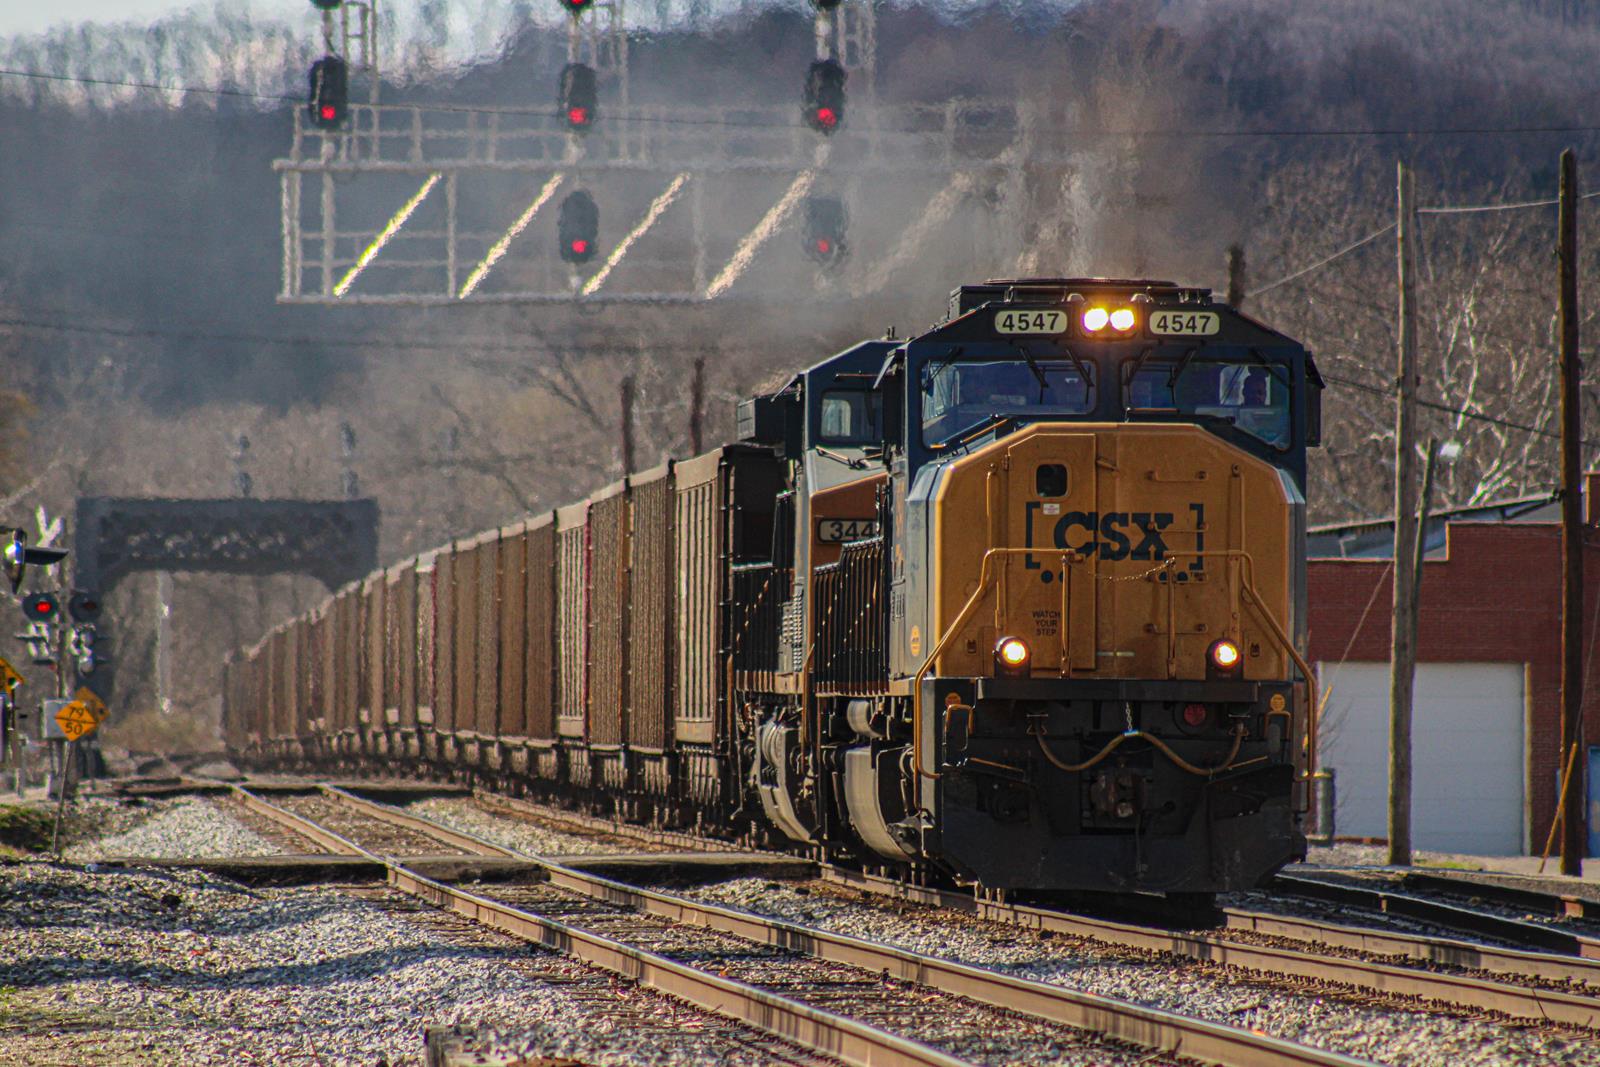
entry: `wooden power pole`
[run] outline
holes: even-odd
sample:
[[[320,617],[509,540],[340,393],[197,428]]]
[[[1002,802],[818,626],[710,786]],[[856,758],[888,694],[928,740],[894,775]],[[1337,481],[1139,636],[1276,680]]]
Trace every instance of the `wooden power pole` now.
[[[1245,253],[1242,245],[1235,243],[1228,247],[1226,256],[1227,272],[1227,293],[1226,302],[1235,309],[1242,307],[1246,297],[1244,286],[1245,282]]]
[[[692,372],[689,423],[690,446],[692,455],[699,455],[703,449],[704,407],[704,384],[705,356],[696,356]]]
[[[1561,691],[1561,766],[1580,783],[1584,780],[1580,760],[1572,758],[1582,747],[1582,705],[1583,533],[1581,511],[1581,434],[1579,333],[1577,275],[1577,177],[1574,151],[1568,148],[1560,156],[1558,237],[1559,249],[1559,311],[1561,379],[1562,551],[1563,569]],[[1561,840],[1561,874],[1580,876],[1585,849],[1584,802],[1579,789],[1563,781],[1560,799],[1563,828]]]
[[[630,476],[635,471],[635,378],[630,375],[623,378],[620,383],[620,397],[623,475]]]
[[[1397,227],[1399,294],[1398,396],[1396,422],[1395,524],[1393,547],[1393,606],[1391,644],[1391,684],[1388,835],[1390,865],[1411,864],[1412,720],[1417,628],[1416,605],[1416,394],[1417,388],[1416,339],[1414,178],[1404,162],[1398,165],[1398,216]]]

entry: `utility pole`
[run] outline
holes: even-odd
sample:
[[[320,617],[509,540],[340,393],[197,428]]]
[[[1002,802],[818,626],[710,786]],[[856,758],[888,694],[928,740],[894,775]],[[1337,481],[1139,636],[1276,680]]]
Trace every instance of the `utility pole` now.
[[[631,475],[635,469],[634,413],[635,399],[635,381],[632,375],[622,378],[620,385],[621,424],[623,473],[624,477]]]
[[[1235,243],[1228,247],[1226,256],[1227,272],[1227,290],[1226,303],[1236,309],[1241,308],[1246,298],[1245,289],[1245,253],[1242,245]]]
[[[1388,862],[1392,865],[1411,865],[1412,710],[1416,649],[1416,404],[1416,341],[1414,176],[1403,161],[1398,166],[1398,212],[1397,231],[1399,290],[1398,396],[1396,422],[1395,525],[1393,548],[1393,607],[1391,632],[1390,743],[1389,761]]]
[[[705,356],[696,356],[693,367],[690,402],[689,423],[690,446],[692,455],[699,455],[703,450],[704,390]]]
[[[1575,755],[1582,747],[1582,703],[1583,533],[1581,513],[1581,418],[1577,259],[1577,175],[1574,151],[1568,147],[1560,156],[1559,207],[1559,302],[1561,385],[1562,490],[1562,558],[1563,564],[1561,706],[1562,763],[1569,777],[1577,773]],[[1561,843],[1561,874],[1580,876],[1584,851],[1584,798],[1564,781],[1560,799],[1563,828]]]

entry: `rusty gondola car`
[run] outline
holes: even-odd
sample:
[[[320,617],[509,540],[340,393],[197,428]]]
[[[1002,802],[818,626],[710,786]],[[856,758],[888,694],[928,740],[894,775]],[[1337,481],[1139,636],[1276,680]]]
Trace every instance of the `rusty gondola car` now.
[[[960,287],[945,322],[919,337],[861,342],[739,408],[739,441],[626,479],[571,505],[404,562],[351,587],[228,660],[224,727],[229,748],[256,766],[364,772],[407,770],[562,800],[639,821],[777,841],[832,860],[998,890],[1205,893],[1255,886],[1303,851],[1304,784],[1315,763],[1312,678],[1303,658],[1305,451],[1318,442],[1320,379],[1304,347],[1195,288],[1144,280],[1024,279]]]

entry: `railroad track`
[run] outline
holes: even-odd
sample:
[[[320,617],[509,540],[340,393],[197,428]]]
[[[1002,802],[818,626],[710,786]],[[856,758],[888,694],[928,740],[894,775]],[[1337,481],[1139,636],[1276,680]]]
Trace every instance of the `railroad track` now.
[[[405,858],[375,853],[349,837],[241,789],[238,793],[253,810],[311,838],[328,851],[367,856],[385,864],[389,884],[417,898],[501,931],[559,950],[717,1013],[726,1015],[851,1063],[952,1065],[968,1062],[921,1040],[949,1013],[982,1023],[984,1037],[1021,1045],[1023,1063],[1040,1041],[1083,1042],[1082,1032],[1165,1056],[1235,1067],[1287,1064],[1350,1067],[1368,1062],[1236,1028],[1009,976],[855,938],[796,925],[622,883],[522,854],[403,811],[324,786],[320,795],[382,824],[415,833],[473,856],[520,860],[536,869],[540,882],[469,890],[423,876]]]
[[[1600,1029],[1600,997],[1543,986],[1505,982],[1390,963],[1378,960],[1240,940],[1223,934],[1162,929],[1026,905],[975,899],[971,894],[914,886],[831,866],[822,873],[827,880],[862,891],[965,912],[982,919],[1078,937],[1109,944],[1227,965],[1261,973],[1337,983],[1372,993],[1421,999],[1470,1009],[1588,1029]],[[1600,990],[1600,967],[1579,957],[1535,953],[1341,926],[1311,920],[1244,911],[1224,911],[1227,927],[1273,937],[1326,945],[1364,954],[1409,958],[1420,962],[1546,981],[1586,982]]]
[[[1472,898],[1508,907],[1535,909],[1551,915],[1574,914],[1583,918],[1586,908],[1600,911],[1600,906],[1572,897],[1424,875],[1408,874],[1401,879],[1403,888],[1361,885],[1345,880],[1334,880],[1298,874],[1279,874],[1272,887],[1282,893],[1409,918],[1450,929],[1544,949],[1551,952],[1600,961],[1600,939],[1560,927],[1500,914],[1467,904],[1406,892],[1411,888]]]

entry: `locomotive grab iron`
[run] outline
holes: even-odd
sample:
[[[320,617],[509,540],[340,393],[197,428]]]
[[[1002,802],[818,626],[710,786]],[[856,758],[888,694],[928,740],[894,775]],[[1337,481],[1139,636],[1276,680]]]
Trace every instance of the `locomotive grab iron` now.
[[[943,323],[916,338],[863,341],[740,406],[737,443],[627,479],[577,504],[408,561],[349,589],[230,660],[225,725],[231,748],[260,765],[410,768],[578,802],[658,825],[698,824],[775,839],[834,861],[999,890],[1203,894],[1255,886],[1303,852],[1302,785],[1315,764],[1313,675],[1304,661],[1306,449],[1318,443],[1321,381],[1305,348],[1198,289],[1145,280],[1024,279],[961,286]]]

